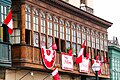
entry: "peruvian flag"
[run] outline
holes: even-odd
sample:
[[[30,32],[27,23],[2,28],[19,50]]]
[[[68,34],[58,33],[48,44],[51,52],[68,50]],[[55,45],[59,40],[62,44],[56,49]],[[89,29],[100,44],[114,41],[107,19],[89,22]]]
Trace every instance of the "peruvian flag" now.
[[[89,59],[89,53],[90,55],[89,51],[87,54],[86,52],[86,59]]]
[[[11,34],[12,34],[13,30],[13,24],[12,15],[12,11],[11,9],[7,16],[5,20],[4,21],[3,26],[2,24],[3,27],[6,26],[8,27],[8,33]]]
[[[107,59],[108,58],[104,57],[104,61],[106,64],[107,60]]]
[[[76,64],[81,63],[82,62],[82,58],[84,53],[84,49],[86,44],[86,41],[84,41],[84,44],[83,42],[82,47],[79,53],[78,52],[78,57],[76,59]]]
[[[72,49],[69,49],[68,54],[70,56],[72,56]]]
[[[52,49],[55,50],[57,49],[57,46],[55,42],[52,46]]]
[[[56,69],[52,72],[53,79],[56,80],[60,80],[60,78],[58,72],[58,68],[54,68]]]

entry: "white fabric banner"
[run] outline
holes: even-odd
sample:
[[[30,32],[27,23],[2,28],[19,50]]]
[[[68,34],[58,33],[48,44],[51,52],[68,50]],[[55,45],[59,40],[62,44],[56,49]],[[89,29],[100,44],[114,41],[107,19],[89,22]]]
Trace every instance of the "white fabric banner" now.
[[[62,53],[62,69],[69,70],[73,70],[73,56],[72,56],[65,54]]]

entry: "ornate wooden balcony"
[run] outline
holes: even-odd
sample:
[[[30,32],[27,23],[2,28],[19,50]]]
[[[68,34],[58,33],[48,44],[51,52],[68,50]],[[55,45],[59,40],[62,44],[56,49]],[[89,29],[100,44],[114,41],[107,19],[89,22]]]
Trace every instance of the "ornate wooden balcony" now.
[[[0,42],[0,66],[5,67],[11,67],[11,45],[7,43]]]
[[[41,53],[40,48],[35,47],[26,45],[13,45],[12,48],[12,54],[13,66],[15,67],[28,68],[42,70],[47,70],[44,65],[42,61]],[[56,55],[56,59],[54,67],[58,67],[60,72],[65,72],[67,73],[79,75],[79,74],[84,75],[96,76],[95,75],[93,71],[92,72],[91,63],[90,66],[90,72],[88,74],[84,73],[80,73],[79,71],[79,67],[75,62],[76,58],[74,55],[73,62],[74,67],[73,65],[73,71],[65,70],[62,69],[62,57],[61,53],[57,53]],[[103,71],[102,75],[100,77],[110,78],[109,77],[109,71]],[[104,67],[106,65],[103,65],[103,69]]]

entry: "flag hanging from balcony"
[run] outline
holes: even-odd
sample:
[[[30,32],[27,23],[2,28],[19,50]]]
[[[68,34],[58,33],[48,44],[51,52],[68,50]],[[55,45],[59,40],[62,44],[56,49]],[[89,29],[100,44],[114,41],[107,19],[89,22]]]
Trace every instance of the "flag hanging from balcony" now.
[[[55,50],[57,49],[57,46],[55,42],[52,46],[52,49]]]
[[[43,47],[41,47],[42,58],[45,66],[47,69],[50,69],[54,66],[56,57],[56,51],[51,49],[47,49]]]
[[[53,79],[56,80],[60,80],[60,78],[58,72],[58,68],[54,68],[56,69],[52,72]]]
[[[11,9],[7,16],[5,20],[4,21],[3,25],[1,26],[6,27],[4,26],[8,27],[8,33],[11,34],[12,34],[13,30],[13,24],[12,15],[12,11]]]
[[[78,57],[76,59],[76,64],[83,62],[82,61],[83,56],[84,52],[85,44],[86,46],[86,41],[84,41],[84,44],[83,42],[82,47],[79,53],[78,52]]]

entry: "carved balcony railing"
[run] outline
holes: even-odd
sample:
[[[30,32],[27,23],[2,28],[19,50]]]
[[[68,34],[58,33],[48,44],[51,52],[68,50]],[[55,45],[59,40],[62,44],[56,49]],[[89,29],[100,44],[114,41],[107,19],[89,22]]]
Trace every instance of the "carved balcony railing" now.
[[[95,13],[93,12],[95,11],[91,8],[85,5],[83,7],[81,4],[80,9],[81,9],[91,14]]]

